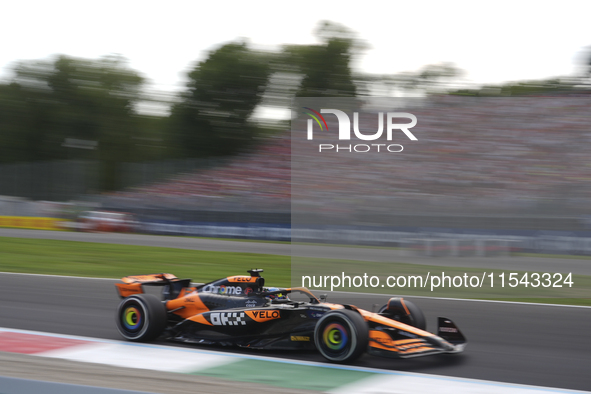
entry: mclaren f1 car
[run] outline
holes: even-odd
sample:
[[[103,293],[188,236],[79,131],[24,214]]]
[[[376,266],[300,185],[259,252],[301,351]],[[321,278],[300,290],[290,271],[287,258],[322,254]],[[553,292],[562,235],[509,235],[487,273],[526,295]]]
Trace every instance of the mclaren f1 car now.
[[[201,285],[193,285],[190,279],[180,279],[168,273],[125,277],[115,286],[122,299],[116,313],[116,324],[121,335],[129,341],[150,341],[162,336],[169,340],[198,344],[224,345],[263,349],[317,349],[328,361],[345,363],[352,361],[365,352],[386,357],[404,358],[444,353],[458,353],[464,350],[466,339],[454,323],[449,318],[439,317],[437,335],[427,332],[424,315],[413,303],[402,298],[392,298],[376,313],[348,305],[328,303],[324,297],[318,298],[306,288],[266,288],[264,279],[260,274],[262,270],[248,270],[249,275],[231,276]],[[144,286],[162,286],[162,298],[144,292]]]

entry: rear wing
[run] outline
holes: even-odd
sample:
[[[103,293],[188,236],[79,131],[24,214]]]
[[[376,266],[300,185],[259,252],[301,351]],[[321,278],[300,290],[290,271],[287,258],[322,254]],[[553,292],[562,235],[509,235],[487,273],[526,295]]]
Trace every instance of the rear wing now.
[[[154,274],[131,276],[127,276],[120,279],[125,283],[132,284],[130,283],[151,284],[156,285],[160,284],[162,285],[166,284],[170,281],[179,279],[175,275],[167,273],[162,273],[158,274]]]
[[[176,298],[182,289],[191,285],[191,279],[178,279],[175,275],[167,273],[163,273],[159,274],[154,274],[131,276],[124,277],[120,280],[124,283],[115,283],[118,294],[121,298],[125,298],[135,294],[139,294],[144,293],[142,285],[155,286],[166,286],[163,293],[165,299],[171,299]]]

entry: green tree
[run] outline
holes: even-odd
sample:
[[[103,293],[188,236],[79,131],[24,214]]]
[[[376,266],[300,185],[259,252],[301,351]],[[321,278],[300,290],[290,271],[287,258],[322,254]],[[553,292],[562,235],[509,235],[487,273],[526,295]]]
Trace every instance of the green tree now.
[[[331,22],[323,21],[315,33],[321,42],[321,45],[293,45],[284,47],[284,56],[286,64],[296,65],[299,73],[303,76],[297,95],[299,97],[357,97],[357,87],[354,80],[351,68],[351,63],[354,56],[365,47],[354,35],[350,30],[343,26]]]
[[[245,42],[227,44],[210,53],[208,58],[200,63],[188,74],[189,82],[180,104],[173,106],[170,121],[180,156],[193,157],[231,154],[250,144],[257,130],[248,120],[261,100],[270,75],[271,69],[264,55],[250,50]]]
[[[118,56],[109,56],[96,60],[78,59],[60,55],[53,61],[22,62],[15,67],[15,76],[13,85],[3,87],[4,96],[0,111],[10,111],[11,106],[19,109],[11,119],[10,134],[21,133],[19,138],[10,138],[20,147],[19,156],[10,160],[40,160],[73,158],[96,159],[100,160],[100,190],[115,190],[120,184],[120,163],[129,159],[133,147],[132,136],[136,131],[134,113],[134,106],[139,97],[139,92],[143,79],[138,73],[127,67],[125,59]],[[67,147],[67,139],[94,141],[99,145],[95,152]]]

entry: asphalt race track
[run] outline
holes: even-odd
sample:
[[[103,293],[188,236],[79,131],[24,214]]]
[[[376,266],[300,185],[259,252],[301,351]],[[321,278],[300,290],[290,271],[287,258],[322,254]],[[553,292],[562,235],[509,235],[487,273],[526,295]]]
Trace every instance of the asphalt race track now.
[[[409,298],[422,308],[428,320],[428,329],[434,327],[436,317],[440,315],[453,319],[468,338],[468,346],[465,353],[457,355],[443,355],[404,360],[386,359],[365,355],[355,364],[360,366],[535,385],[591,391],[589,368],[591,364],[591,341],[588,336],[591,325],[591,308],[586,308],[417,298]],[[110,339],[121,339],[115,327],[114,313],[118,300],[112,280],[12,274],[0,274],[0,326],[5,327]],[[371,310],[374,304],[384,304],[388,296],[360,295],[335,292],[329,295],[329,301],[352,304]],[[291,352],[285,353],[260,351],[255,354],[323,362],[323,358],[315,352]],[[249,352],[239,348],[238,352]]]
[[[591,338],[591,308],[422,298],[408,297],[424,310],[428,323],[427,329],[434,329],[437,316],[452,318],[467,338],[468,346],[465,353],[457,355],[443,355],[404,360],[386,359],[365,355],[355,364],[360,366],[543,386],[591,391]],[[112,280],[0,273],[0,327],[4,327],[110,339],[121,339],[115,327],[114,312],[119,301]],[[0,236],[39,238],[134,244],[208,250],[218,250],[276,254],[289,254],[291,245],[270,243],[230,242],[174,237],[78,233],[0,229]],[[329,295],[328,301],[351,304],[370,310],[385,303],[390,296],[367,295],[335,292]],[[555,268],[564,262],[574,272],[589,274],[591,262],[580,260],[536,259]],[[290,352],[286,353],[259,351],[254,354],[313,361],[325,362],[319,354],[312,352]],[[381,253],[393,251],[385,249],[376,249],[375,259],[386,258]],[[346,251],[351,259],[351,248],[334,247]],[[432,265],[435,259],[425,259]],[[229,351],[250,352],[245,349]],[[314,253],[323,253],[321,248]],[[519,264],[529,264],[526,260]]]

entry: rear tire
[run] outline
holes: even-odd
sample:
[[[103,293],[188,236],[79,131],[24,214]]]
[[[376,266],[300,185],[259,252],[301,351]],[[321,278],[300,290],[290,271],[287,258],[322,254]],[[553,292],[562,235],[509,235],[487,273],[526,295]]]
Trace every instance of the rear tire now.
[[[426,320],[424,315],[421,309],[412,302],[407,300],[403,300],[404,304],[407,308],[410,314],[409,316],[405,316],[397,315],[390,313],[387,309],[387,304],[382,307],[378,312],[383,315],[394,320],[407,324],[422,330],[426,330]]]
[[[167,314],[166,309],[162,302],[155,296],[150,294],[136,294],[128,297],[122,300],[117,310],[116,319],[117,327],[121,335],[127,340],[141,342],[154,340],[162,333],[167,324]]]
[[[350,362],[358,358],[362,353],[366,351],[368,345],[369,331],[368,325],[362,316],[355,311],[342,309],[344,310],[335,310],[325,313],[315,326],[314,339],[316,347],[321,354],[328,360],[333,362],[342,363]]]

